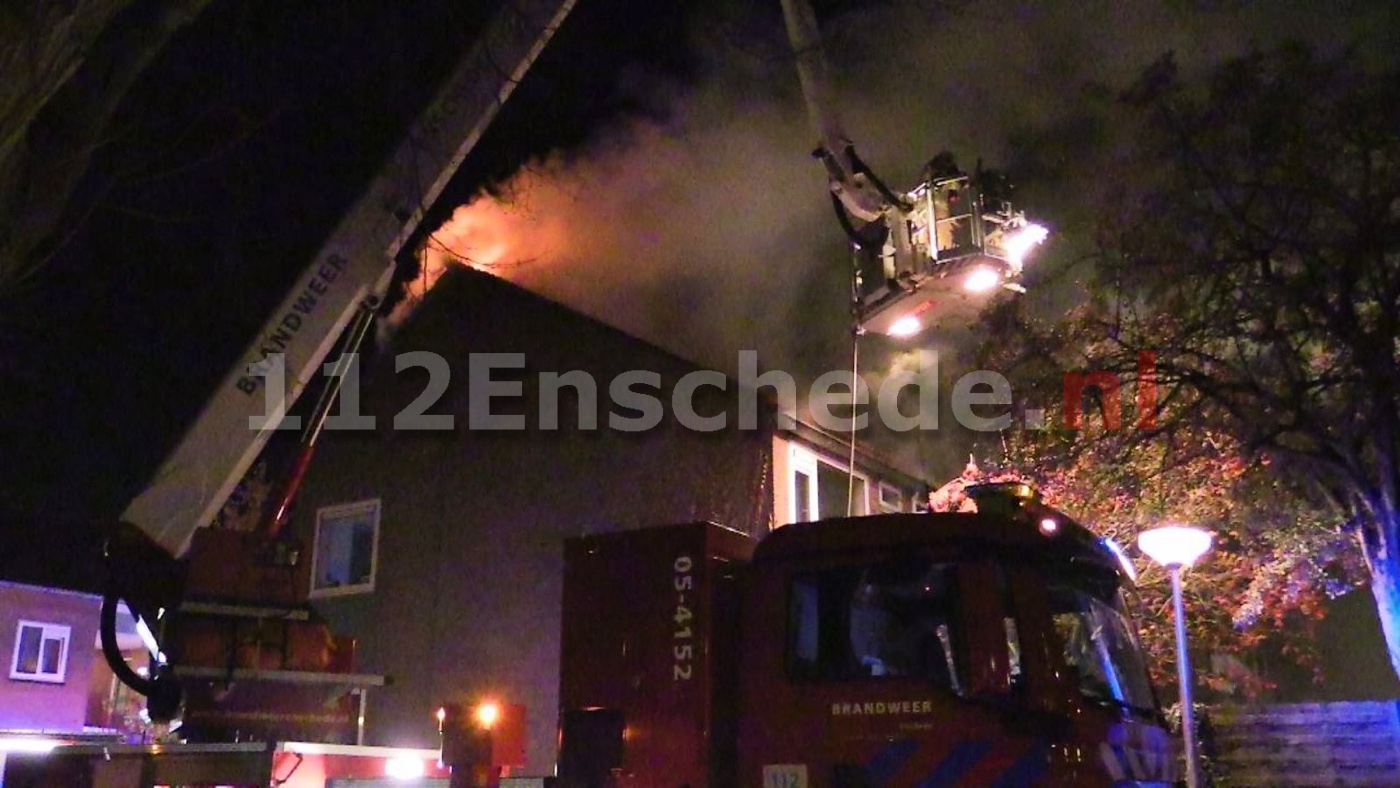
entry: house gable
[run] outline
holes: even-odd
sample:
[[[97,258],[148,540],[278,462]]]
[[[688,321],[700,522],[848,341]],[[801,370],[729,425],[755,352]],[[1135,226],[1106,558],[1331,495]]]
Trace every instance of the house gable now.
[[[446,273],[413,317],[362,371],[359,411],[376,419],[373,431],[327,431],[306,482],[292,528],[309,542],[319,512],[362,501],[379,501],[373,591],[321,597],[313,602],[338,633],[358,636],[358,669],[390,675],[393,683],[370,694],[367,732],[369,744],[431,747],[436,739],[435,709],[441,704],[491,698],[528,707],[531,770],[546,771],[553,765],[556,727],[563,541],[568,536],[710,519],[750,533],[766,532],[771,520],[771,418],[751,430],[739,430],[735,390],[703,386],[694,391],[694,410],[701,416],[728,413],[730,428],[707,433],[682,426],[671,416],[676,383],[697,368],[676,356],[496,278],[466,269]],[[659,425],[631,432],[608,425],[610,414],[629,421],[643,415],[613,397],[613,381],[635,372],[653,375],[659,387],[635,386],[634,391],[653,394],[666,411]],[[446,361],[447,385],[420,413],[453,418],[451,429],[394,428],[396,423],[434,383],[430,355]],[[586,426],[587,399],[568,386],[557,390],[557,423],[541,416],[554,378],[576,371],[596,381],[596,429]],[[487,385],[505,387],[489,403],[491,417],[516,417],[523,429],[482,429],[481,395]],[[494,361],[490,384],[472,374],[472,362]]]

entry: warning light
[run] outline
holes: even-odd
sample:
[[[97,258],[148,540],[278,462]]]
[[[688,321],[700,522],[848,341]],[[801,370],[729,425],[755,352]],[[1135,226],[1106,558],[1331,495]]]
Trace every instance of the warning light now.
[[[423,777],[426,771],[425,763],[421,758],[400,756],[386,759],[384,767],[385,776],[398,780],[409,780]]]
[[[478,723],[485,728],[490,728],[500,719],[500,707],[494,703],[487,702],[478,706],[475,712],[475,716]]]
[[[1041,520],[1039,524],[1039,531],[1046,536],[1054,536],[1059,530],[1059,524],[1057,520],[1051,517],[1046,517]]]
[[[62,744],[61,740],[43,737],[36,737],[17,735],[0,737],[0,759],[8,753],[21,754],[47,754]]]

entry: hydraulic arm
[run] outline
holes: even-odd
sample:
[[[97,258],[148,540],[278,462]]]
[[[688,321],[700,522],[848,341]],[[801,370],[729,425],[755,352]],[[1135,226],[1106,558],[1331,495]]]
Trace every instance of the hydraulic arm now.
[[[178,605],[183,581],[175,558],[186,552],[195,529],[208,525],[276,429],[288,427],[282,419],[350,325],[355,327],[344,351],[353,354],[390,286],[397,256],[429,208],[571,10],[575,0],[512,0],[495,16],[358,201],[341,219],[308,267],[233,370],[224,378],[201,414],[146,487],[127,507],[116,533],[108,540],[109,575],[108,606],[121,597],[153,631],[157,620]],[[123,664],[113,669],[136,690],[150,694],[161,678],[143,680]],[[104,616],[104,653],[114,654],[113,614]],[[274,528],[285,515],[285,505],[279,505]],[[153,707],[152,716],[167,711]]]

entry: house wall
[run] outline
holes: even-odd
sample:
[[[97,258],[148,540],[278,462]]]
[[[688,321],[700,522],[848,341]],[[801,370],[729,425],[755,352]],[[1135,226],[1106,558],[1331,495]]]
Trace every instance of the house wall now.
[[[662,374],[667,392],[692,366],[653,347],[489,276],[462,270],[447,273],[410,321],[362,375],[361,411],[376,417],[375,431],[327,431],[302,493],[292,527],[309,542],[317,508],[368,499],[382,501],[378,564],[373,592],[314,601],[338,632],[358,636],[359,670],[389,674],[393,683],[370,693],[367,723],[368,744],[436,746],[435,710],[443,702],[492,698],[526,705],[529,722],[529,770],[547,774],[555,760],[563,539],[575,535],[708,519],[756,534],[767,530],[771,507],[771,430],[699,433],[676,424],[667,394],[663,424],[640,434],[608,429],[608,381],[631,369]],[[471,430],[470,353],[525,353],[527,370],[493,372],[494,380],[521,380],[522,396],[492,400],[492,413],[526,414],[526,431]],[[443,431],[393,430],[391,420],[424,391],[429,375],[423,368],[394,372],[392,356],[426,349],[450,360],[451,384],[430,413],[455,415],[455,429]],[[599,382],[599,429],[580,429],[573,412],[577,403],[565,392],[559,430],[540,429],[539,372],[590,371]],[[700,416],[729,411],[731,427],[738,424],[733,398],[708,387],[697,390]]]
[[[42,730],[60,732],[81,732],[85,720],[89,682],[96,655],[94,647],[101,602],[96,596],[46,588],[0,582],[0,729]],[[71,627],[64,683],[58,684],[10,679],[19,620],[64,625]]]

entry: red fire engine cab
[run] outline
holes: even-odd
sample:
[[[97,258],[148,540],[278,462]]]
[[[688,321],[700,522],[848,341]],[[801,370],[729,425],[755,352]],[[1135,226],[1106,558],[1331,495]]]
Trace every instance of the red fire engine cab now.
[[[862,788],[878,786],[1167,786],[1177,772],[1175,751],[1145,669],[1129,610],[1134,586],[1121,552],[1060,512],[1043,506],[1024,485],[973,488],[978,513],[904,514],[830,520],[782,527],[759,541],[712,524],[695,524],[573,539],[566,546],[559,781],[562,786],[762,786],[766,788]]]

